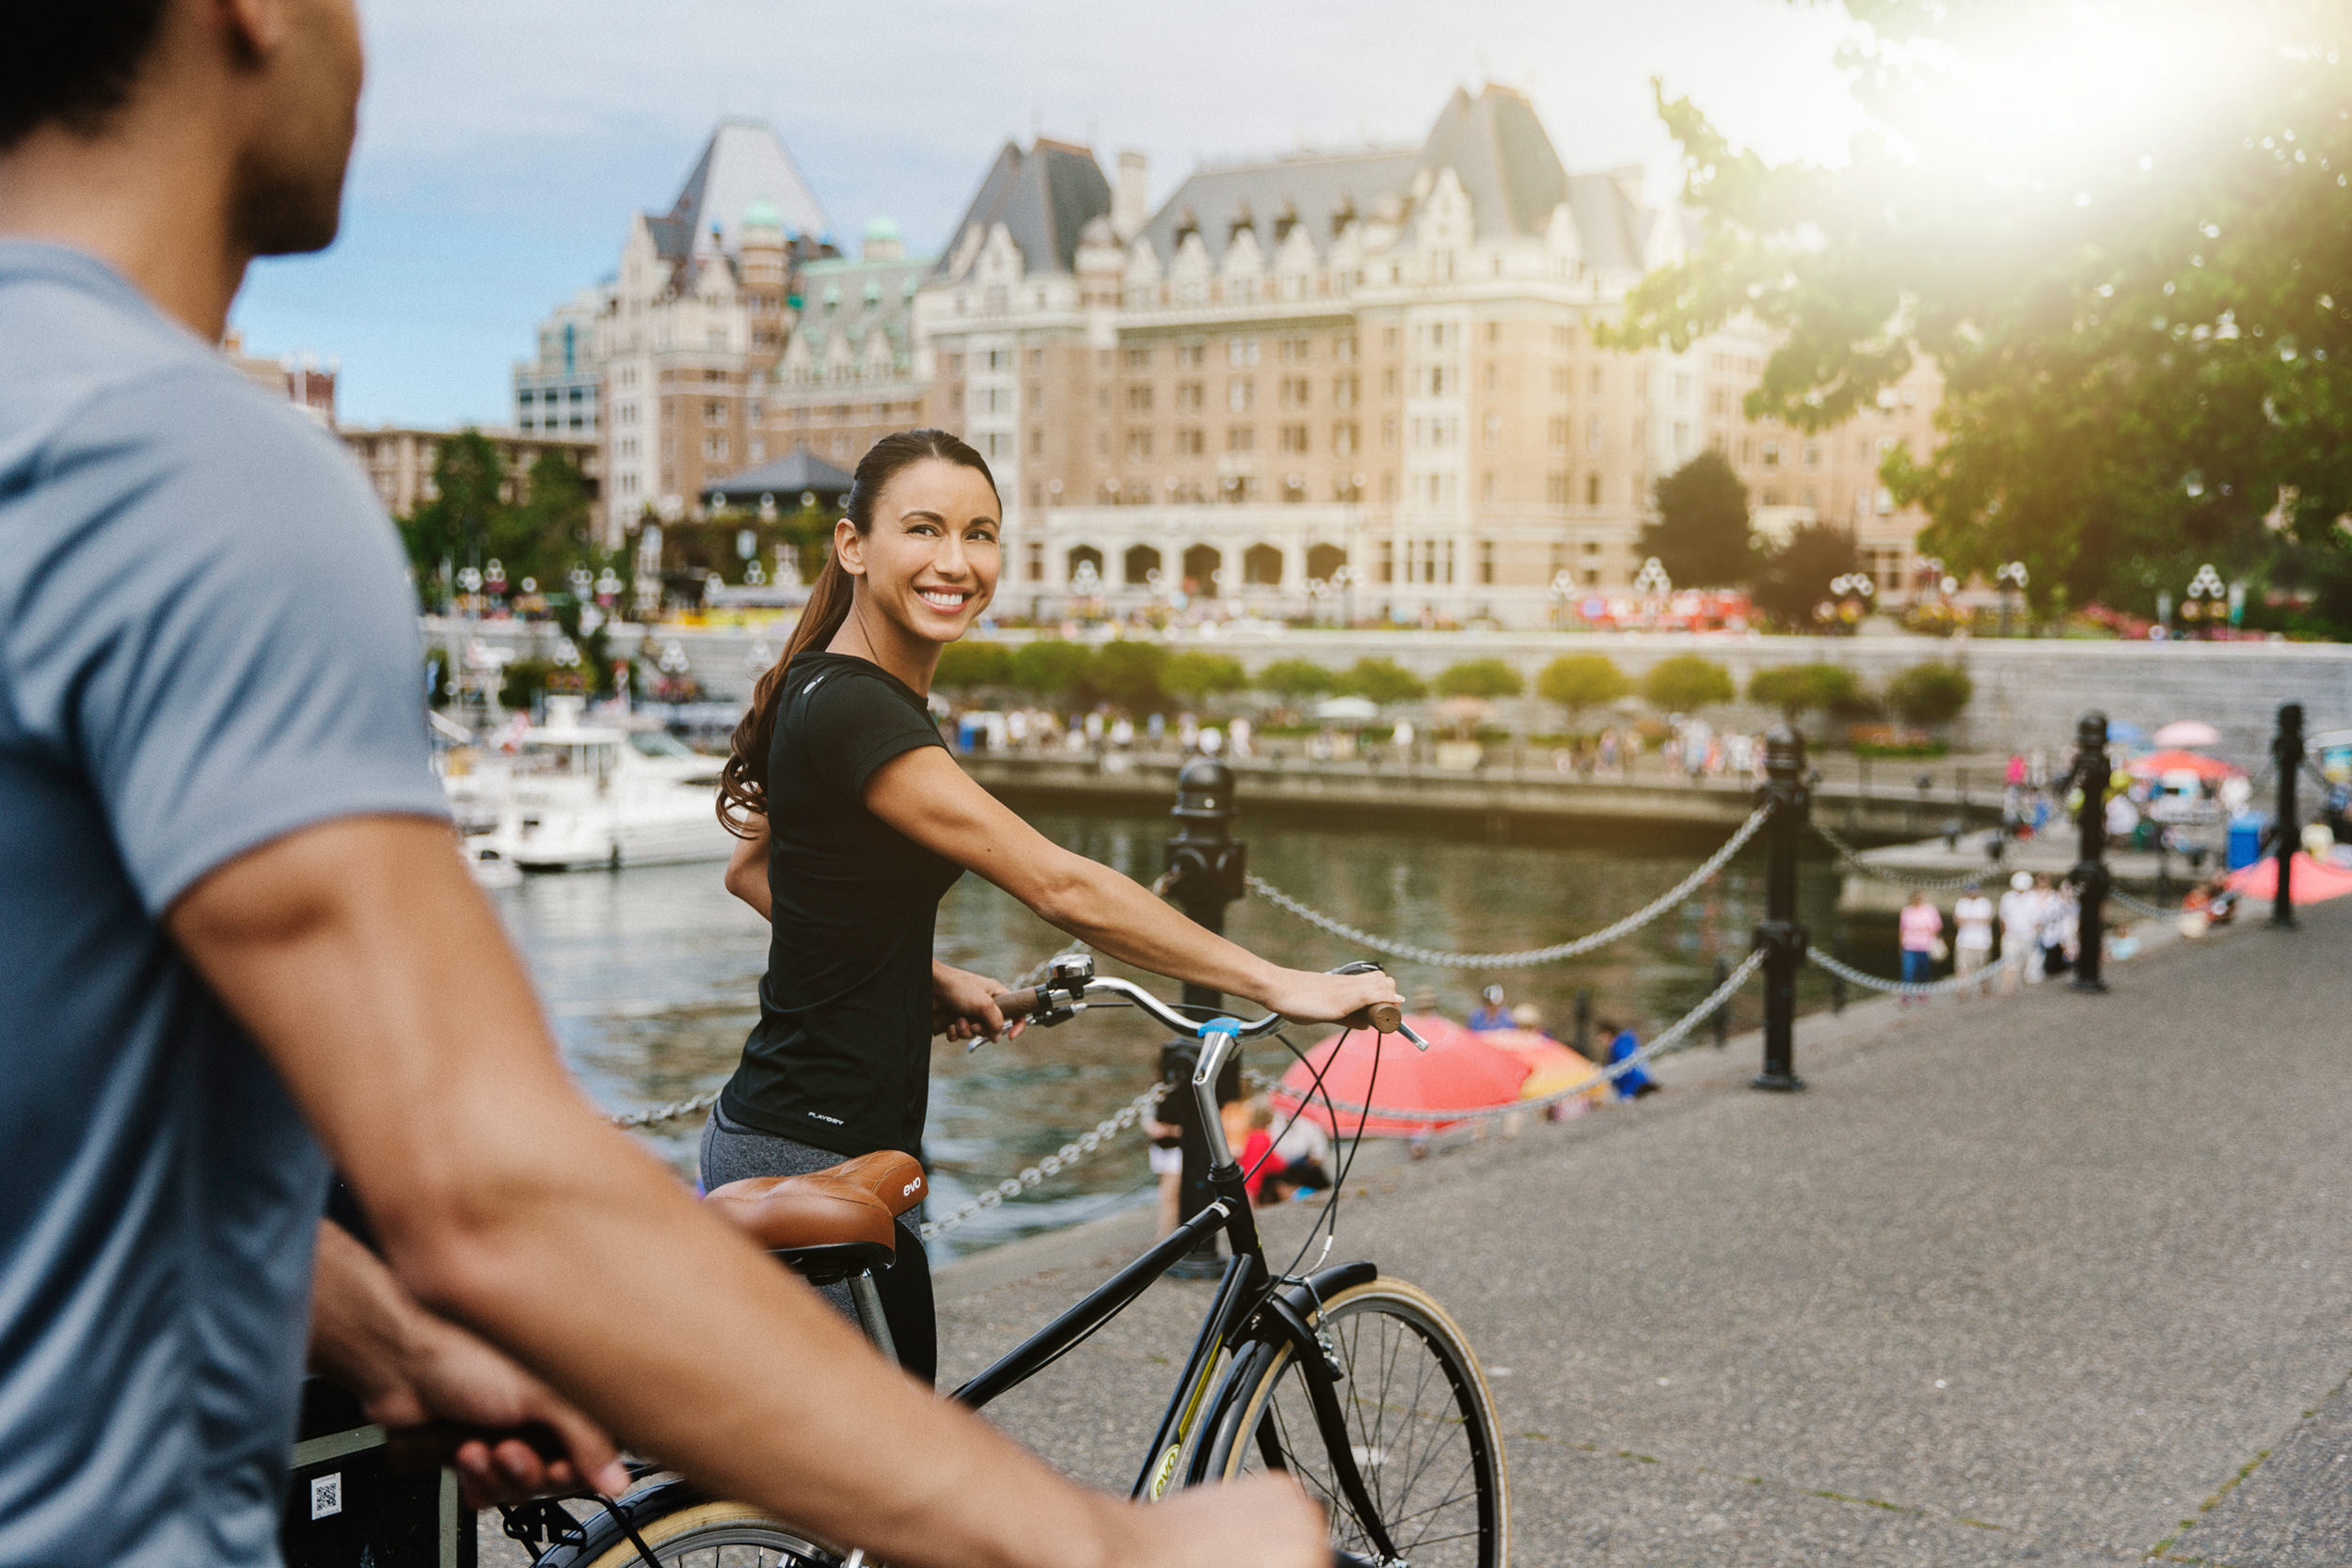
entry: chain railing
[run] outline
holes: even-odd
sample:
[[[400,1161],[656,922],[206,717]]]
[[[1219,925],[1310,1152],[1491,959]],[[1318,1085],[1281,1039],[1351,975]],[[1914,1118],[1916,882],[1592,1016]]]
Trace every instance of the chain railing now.
[[[716,1104],[722,1091],[715,1089],[702,1094],[660,1104],[637,1112],[610,1116],[607,1119],[612,1126],[624,1129],[644,1129],[707,1111]]]
[[[1769,805],[1757,808],[1716,852],[1661,897],[1603,928],[1578,939],[1546,947],[1515,952],[1480,954],[1449,952],[1375,936],[1301,902],[1253,873],[1245,879],[1248,888],[1277,907],[1342,940],[1387,956],[1434,966],[1465,969],[1495,969],[1531,967],[1568,959],[1604,947],[1645,927],[1687,899],[1746,846],[1772,813]]]
[[[1926,997],[1987,987],[2009,971],[2022,968],[2029,955],[2028,950],[2013,953],[1971,973],[1931,982],[1905,982],[1879,977],[1811,947],[1805,955],[1816,966],[1846,981],[1878,992],[1914,997]]]
[[[1118,1111],[1050,1155],[988,1189],[952,1213],[940,1220],[923,1224],[920,1232],[925,1241],[953,1229],[1023,1194],[1088,1158],[1142,1117],[1166,1094],[1168,1085],[1161,1082],[1137,1096]]]
[[[1862,852],[1815,816],[1808,822],[1814,832],[1829,845],[1842,862],[1851,869],[1872,879],[1922,891],[1934,892],[1956,890],[1980,881],[1988,875],[1998,875],[1999,867],[1995,865],[1952,877],[1930,878],[1886,867],[1864,858]]]

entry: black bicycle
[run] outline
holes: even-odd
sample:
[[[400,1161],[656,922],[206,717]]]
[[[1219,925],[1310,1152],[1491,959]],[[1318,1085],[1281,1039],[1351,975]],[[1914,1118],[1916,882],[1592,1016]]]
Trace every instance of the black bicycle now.
[[[1212,1154],[1210,1205],[952,1394],[976,1410],[1043,1370],[1116,1316],[1207,1236],[1222,1232],[1232,1254],[1136,1474],[1131,1495],[1154,1499],[1173,1489],[1264,1470],[1289,1472],[1328,1510],[1336,1560],[1405,1568],[1505,1568],[1509,1544],[1506,1465],[1492,1393],[1463,1334],[1434,1297],[1363,1260],[1279,1275],[1268,1266],[1238,1163],[1223,1136],[1213,1085],[1240,1040],[1277,1034],[1282,1019],[1192,1021],[1129,981],[1095,977],[1090,958],[1063,957],[1041,987],[998,1000],[1007,1012],[1050,1027],[1098,1006],[1130,1006],[1201,1042],[1190,1086]],[[644,1486],[580,1520],[554,1501],[506,1511],[510,1533],[538,1548],[535,1568],[862,1568],[863,1552],[838,1549],[748,1506],[712,1497],[680,1480]],[[904,1155],[883,1152],[810,1176],[746,1183],[741,1220],[787,1264],[817,1284],[848,1280],[869,1337],[890,1351],[870,1275],[890,1260],[894,1218],[921,1199],[920,1170]],[[811,1224],[807,1182],[870,1197],[869,1212]],[[1374,1026],[1421,1044],[1391,1006],[1375,1010]],[[1308,1244],[1330,1220],[1344,1181],[1344,1166]]]

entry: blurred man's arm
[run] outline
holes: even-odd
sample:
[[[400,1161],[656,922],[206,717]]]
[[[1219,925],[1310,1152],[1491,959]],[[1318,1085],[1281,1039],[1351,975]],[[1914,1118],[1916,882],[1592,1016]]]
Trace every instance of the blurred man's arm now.
[[[311,1369],[358,1395],[370,1420],[395,1430],[438,1421],[496,1430],[544,1424],[563,1440],[566,1457],[549,1461],[520,1438],[464,1441],[452,1462],[474,1507],[518,1501],[541,1493],[575,1491],[583,1481],[611,1495],[629,1484],[609,1437],[537,1379],[474,1335],[425,1309],[404,1290],[381,1260],[335,1222],[322,1220],[317,1236],[310,1350]]]
[[[1283,1482],[1202,1494],[1147,1512],[1076,1489],[982,1422],[916,1388],[811,1291],[699,1206],[650,1156],[593,1111],[562,1069],[518,958],[449,846],[446,825],[407,817],[353,817],[295,832],[230,861],[198,882],[168,912],[172,934],[271,1056],[378,1228],[393,1273],[416,1297],[503,1347],[620,1438],[713,1488],[907,1568],[1125,1563],[1305,1568],[1325,1559],[1312,1506]]]

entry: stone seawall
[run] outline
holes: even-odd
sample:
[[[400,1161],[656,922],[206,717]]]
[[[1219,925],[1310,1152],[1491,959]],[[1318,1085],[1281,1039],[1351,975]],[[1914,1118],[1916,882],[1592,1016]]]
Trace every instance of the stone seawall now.
[[[2222,729],[2225,752],[2243,761],[2263,757],[2280,703],[2302,702],[2310,733],[2352,726],[2352,645],[2304,643],[2137,643],[2017,639],[1938,641],[1908,637],[1806,638],[1719,635],[1294,630],[1257,635],[1186,636],[1181,645],[1230,654],[1253,672],[1277,658],[1306,658],[1337,669],[1363,657],[1386,657],[1427,677],[1465,657],[1502,657],[1530,678],[1564,652],[1604,652],[1636,678],[1662,657],[1694,652],[1724,665],[1741,689],[1757,670],[1815,661],[1844,665],[1874,689],[1901,669],[1935,659],[1961,663],[1976,683],[1976,698],[1950,736],[1957,749],[2003,752],[2062,745],[2084,709],[2096,707],[2150,730],[2175,719],[2200,718]],[[655,631],[656,645],[676,641],[707,691],[716,697],[742,701],[763,659],[781,644],[782,630]],[[1503,705],[1502,719],[1523,728],[1550,729],[1562,721],[1558,709],[1531,699]],[[1716,715],[1725,723],[1761,729],[1777,716],[1741,703]],[[485,639],[521,650],[533,641],[530,627],[485,624]],[[446,624],[427,617],[424,635],[437,647],[448,639]],[[616,627],[616,646],[633,650],[643,629]],[[552,627],[537,633],[542,649],[552,649]],[[1029,633],[1006,633],[1005,641],[1027,640]]]

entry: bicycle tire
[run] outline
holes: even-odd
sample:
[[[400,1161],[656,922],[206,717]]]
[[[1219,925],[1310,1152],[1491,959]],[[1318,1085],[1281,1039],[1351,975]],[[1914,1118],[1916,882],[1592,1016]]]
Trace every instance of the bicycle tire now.
[[[751,1505],[712,1499],[681,1481],[658,1484],[623,1501],[638,1533],[658,1560],[659,1568],[838,1568],[843,1557]],[[644,1560],[608,1511],[585,1522],[583,1543],[552,1546],[535,1560],[534,1568],[644,1568]]]
[[[1383,1278],[1344,1290],[1326,1302],[1312,1323],[1336,1351],[1347,1374],[1336,1388],[1366,1489],[1401,1555],[1417,1568],[1508,1568],[1509,1542],[1507,1465],[1491,1389],[1458,1326],[1432,1296],[1405,1281]],[[1289,1338],[1263,1340],[1229,1374],[1242,1385],[1218,1400],[1206,1472],[1228,1480],[1266,1468],[1287,1470],[1329,1511],[1333,1546],[1370,1559],[1377,1557],[1353,1506],[1342,1495]],[[1427,1497],[1437,1485],[1446,1492],[1433,1503]]]

